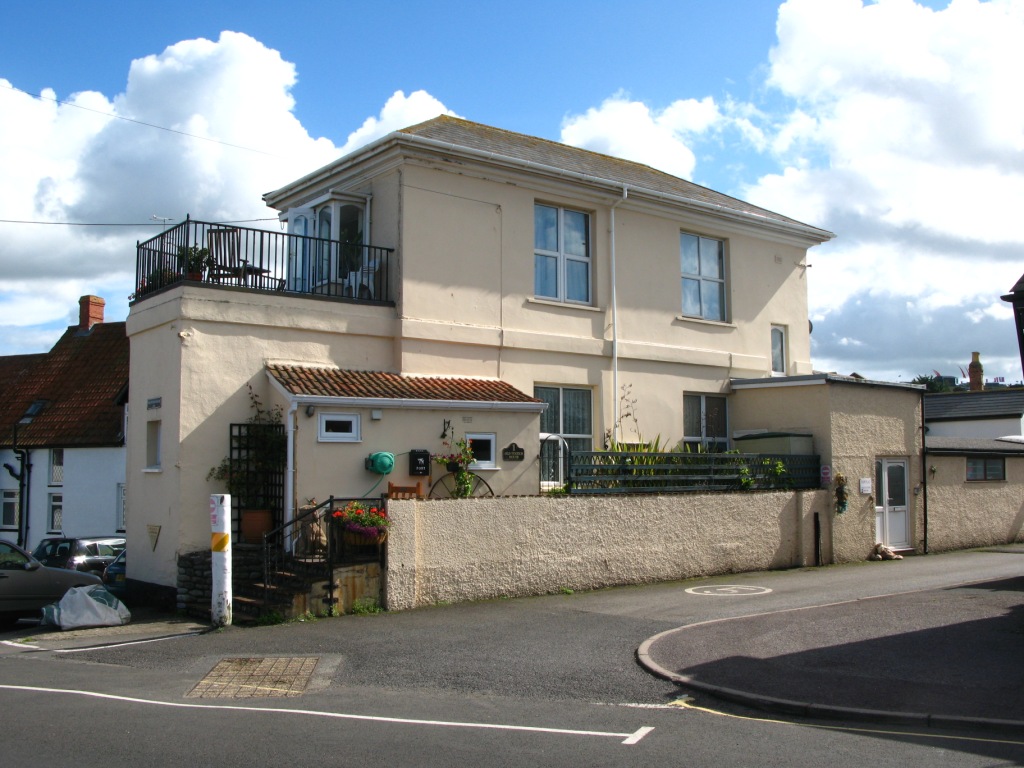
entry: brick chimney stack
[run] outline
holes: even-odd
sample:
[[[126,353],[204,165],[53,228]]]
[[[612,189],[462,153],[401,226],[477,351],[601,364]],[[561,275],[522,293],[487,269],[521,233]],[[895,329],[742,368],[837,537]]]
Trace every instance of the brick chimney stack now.
[[[980,360],[980,352],[972,352],[972,360],[968,367],[969,383],[969,390],[973,392],[984,390],[984,370]]]
[[[91,295],[81,296],[79,302],[80,306],[79,325],[79,331],[88,331],[93,325],[104,322],[104,314],[105,300],[100,297]]]

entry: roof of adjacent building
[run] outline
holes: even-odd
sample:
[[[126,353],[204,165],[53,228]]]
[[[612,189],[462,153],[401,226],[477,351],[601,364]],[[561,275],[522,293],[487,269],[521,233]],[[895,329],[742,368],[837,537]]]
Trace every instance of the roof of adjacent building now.
[[[541,404],[541,401],[500,380],[482,378],[414,376],[385,372],[343,370],[338,368],[272,364],[267,365],[268,372],[288,394],[300,398],[330,398],[368,400],[407,400],[444,402]]]
[[[928,393],[924,399],[925,421],[946,421],[975,420],[999,418],[1024,418],[1024,390],[1013,389],[974,392]]]
[[[634,192],[649,192],[669,197],[679,204],[691,203],[704,209],[775,225],[821,242],[831,239],[835,234],[639,163],[545,139],[498,128],[447,115],[441,115],[424,122],[401,129],[289,185],[264,196],[271,206],[294,189],[322,182],[326,172],[402,139],[431,142],[436,150],[455,154],[468,152],[497,164],[522,166],[539,173],[548,172],[564,178],[571,177],[604,186],[627,187]]]
[[[926,436],[925,441],[926,453],[946,453],[958,455],[980,453],[1010,455],[1024,455],[1024,438],[1011,436],[1004,438],[989,439],[985,438],[972,438],[952,436]]]
[[[69,327],[48,354],[20,355],[0,358],[0,384],[3,388],[3,396],[0,400],[0,446],[12,446],[14,427],[34,403],[42,403],[42,408],[29,424],[19,425],[17,439],[19,447],[88,447],[117,446],[123,444],[123,409],[116,401],[129,379],[129,345],[124,322],[98,323],[86,332],[78,326]]]

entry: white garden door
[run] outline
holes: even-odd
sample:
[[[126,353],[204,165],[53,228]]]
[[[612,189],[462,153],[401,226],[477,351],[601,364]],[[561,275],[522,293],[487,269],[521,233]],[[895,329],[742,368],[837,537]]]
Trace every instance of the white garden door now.
[[[909,516],[908,507],[908,463],[906,459],[877,459],[876,464],[876,542],[894,549],[910,548]]]

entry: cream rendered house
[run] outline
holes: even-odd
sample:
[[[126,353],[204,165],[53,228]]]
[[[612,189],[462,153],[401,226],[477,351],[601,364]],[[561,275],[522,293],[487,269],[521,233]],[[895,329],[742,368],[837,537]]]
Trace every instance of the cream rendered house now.
[[[287,234],[189,221],[139,247],[138,292],[127,323],[132,346],[128,492],[129,536],[145,544],[133,559],[133,579],[174,587],[176,554],[209,547],[209,495],[222,490],[204,478],[228,449],[228,427],[249,417],[248,386],[283,412],[289,451],[281,512],[286,520],[310,497],[378,495],[382,478],[365,469],[365,457],[382,450],[397,457],[390,479],[403,483],[434,479],[414,476],[409,451],[443,452],[442,438],[470,437],[485,450],[477,465],[497,494],[537,494],[543,485],[560,483],[560,451],[601,446],[608,435],[627,442],[660,437],[663,444],[727,446],[736,427],[730,412],[730,380],[810,375],[811,368],[806,275],[806,251],[832,234],[635,163],[445,116],[396,132],[264,197],[287,224]],[[192,246],[210,252],[203,273],[190,274],[182,261]]]

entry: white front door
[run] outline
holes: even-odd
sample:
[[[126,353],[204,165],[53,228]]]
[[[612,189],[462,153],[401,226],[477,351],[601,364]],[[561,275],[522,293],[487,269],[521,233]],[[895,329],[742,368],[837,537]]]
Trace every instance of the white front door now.
[[[876,464],[876,542],[895,549],[910,548],[908,501],[908,476],[906,459],[877,459]]]

